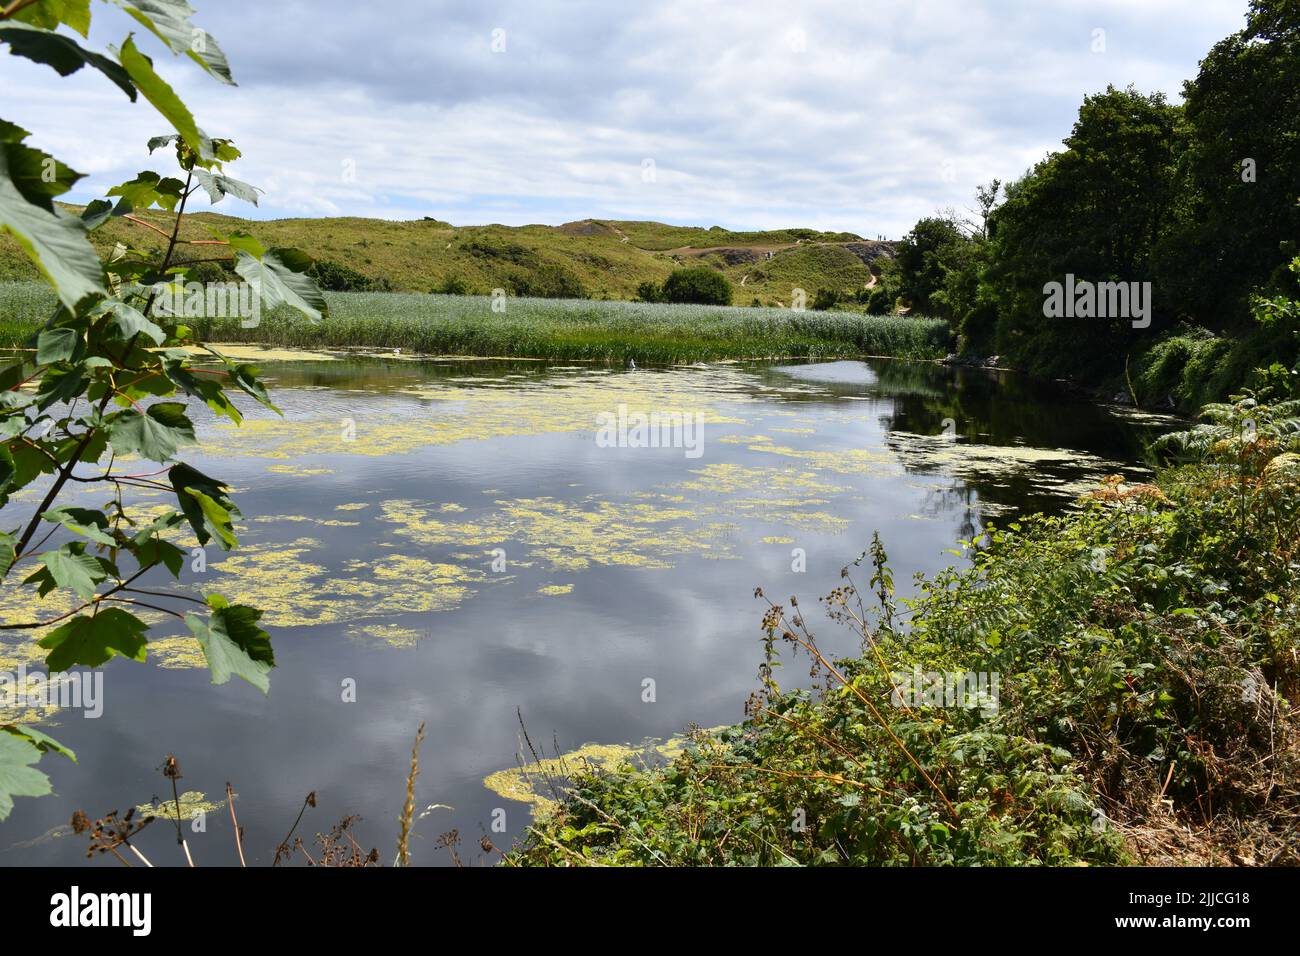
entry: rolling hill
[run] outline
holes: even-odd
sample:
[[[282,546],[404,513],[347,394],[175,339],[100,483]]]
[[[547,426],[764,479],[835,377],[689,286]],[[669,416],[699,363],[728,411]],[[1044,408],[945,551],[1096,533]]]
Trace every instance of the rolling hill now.
[[[893,242],[867,240],[850,233],[825,233],[807,229],[743,232],[640,221],[582,220],[557,226],[456,226],[434,219],[403,221],[357,218],[249,220],[207,212],[187,214],[181,238],[211,239],[209,230],[249,232],[268,246],[295,246],[323,263],[340,265],[363,275],[380,289],[423,292],[446,291],[487,294],[496,287],[517,295],[566,296],[578,291],[588,298],[631,300],[641,282],[660,282],[678,266],[703,264],[722,272],[732,284],[734,305],[788,305],[794,287],[805,289],[810,300],[818,288],[852,293],[870,282],[872,261],[895,254]],[[158,231],[117,218],[93,234],[95,245],[106,254],[118,241],[156,249],[166,241]],[[0,235],[0,281],[37,279],[36,271],[9,237]],[[170,230],[172,218],[157,211],[135,214],[161,230]],[[190,247],[194,258],[203,257],[203,247]]]

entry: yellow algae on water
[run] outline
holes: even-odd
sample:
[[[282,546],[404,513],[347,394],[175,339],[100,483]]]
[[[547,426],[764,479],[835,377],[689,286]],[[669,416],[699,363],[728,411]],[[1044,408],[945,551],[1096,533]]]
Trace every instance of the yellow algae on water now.
[[[635,766],[634,761],[671,761],[680,755],[691,742],[687,735],[678,735],[661,742],[648,740],[641,745],[588,743],[574,750],[552,758],[546,758],[490,774],[484,780],[485,787],[504,798],[530,804],[536,817],[552,813],[558,806],[554,791],[562,784],[580,773],[593,771],[614,772],[625,766]]]
[[[336,519],[325,519],[299,515],[262,515],[251,519],[252,523],[266,524],[275,523],[310,523],[324,527],[359,527],[361,522]]]
[[[177,636],[150,640],[148,644],[148,659],[159,667],[167,669],[200,669],[208,667],[208,663],[201,646],[195,638]]]
[[[335,470],[328,468],[309,468],[304,466],[294,465],[269,465],[266,470],[271,473],[292,475],[297,476],[319,476],[333,474]]]
[[[237,361],[248,362],[307,362],[336,361],[341,357],[336,354],[296,349],[286,349],[260,346],[255,344],[209,343],[214,350],[226,357]],[[187,351],[200,356],[210,356],[206,350],[196,347],[188,347]]]
[[[545,595],[556,596],[568,594],[572,592],[574,584],[566,584],[564,585],[551,585],[538,588],[538,593]]]
[[[339,511],[355,511],[364,509],[370,507],[370,503],[347,503],[336,506],[334,510]]]
[[[745,404],[759,400],[747,390],[747,377],[734,370],[670,371],[643,377],[611,377],[594,369],[566,377],[520,377],[494,383],[475,379],[471,385],[449,382],[398,392],[425,403],[423,416],[395,416],[377,410],[372,417],[355,417],[355,440],[346,440],[337,418],[283,420],[267,418],[246,419],[240,427],[228,422],[217,427],[221,439],[204,451],[227,456],[301,460],[314,455],[343,454],[379,457],[415,452],[428,447],[495,438],[573,432],[590,432],[594,442],[600,414],[616,414],[621,405],[630,413],[658,410],[697,416],[706,424],[746,424],[741,420],[723,413],[722,404]]]
[[[192,820],[196,815],[213,813],[225,807],[226,803],[224,799],[213,801],[208,800],[206,793],[199,791],[186,791],[177,798],[158,798],[154,801],[138,804],[135,808],[137,816],[147,816],[176,818],[178,802],[181,821]]]
[[[377,641],[396,648],[413,648],[426,633],[416,629],[390,624],[357,624],[349,626],[346,634],[354,640]]]
[[[579,571],[593,564],[634,567],[672,568],[671,558],[690,555],[729,554],[730,549],[718,539],[734,530],[731,524],[700,525],[695,512],[684,508],[665,508],[643,503],[618,503],[592,496],[572,502],[547,497],[497,501],[498,510],[475,522],[441,517],[409,501],[392,500],[381,503],[384,520],[396,526],[396,533],[423,546],[453,545],[475,547],[500,546],[513,541],[523,541],[529,557],[558,570]]]
[[[761,539],[762,543],[771,544],[793,544],[795,539],[790,537],[782,536],[766,536]]]

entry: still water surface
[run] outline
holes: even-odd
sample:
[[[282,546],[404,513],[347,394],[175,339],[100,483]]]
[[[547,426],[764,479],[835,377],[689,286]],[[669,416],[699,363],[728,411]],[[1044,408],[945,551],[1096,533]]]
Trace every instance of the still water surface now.
[[[319,358],[262,363],[284,417],[252,412],[242,428],[208,424],[188,461],[233,485],[244,519],[239,552],[212,551],[195,587],[264,608],[277,659],[268,698],[241,681],[210,687],[194,644],[163,623],[145,666],[115,659],[105,670],[104,715],[91,721],[73,712],[49,714],[44,728],[78,752],[80,764],[45,758],[57,797],[21,800],[0,830],[0,865],[78,862],[86,848],[65,826],[75,808],[95,816],[171,794],[157,770],[168,752],[180,759],[183,789],[210,803],[205,832],[187,834],[199,865],[237,863],[223,790],[233,782],[250,864],[268,862],[310,790],[318,797],[301,830],[308,838],[348,814],[360,814],[357,837],[391,861],[413,735],[426,722],[417,805],[446,804],[419,823],[413,849],[416,863],[447,863],[437,834],[457,828],[464,861],[481,861],[480,836],[505,846],[527,826],[530,806],[485,787],[485,777],[517,765],[520,710],[534,742],[566,752],[587,743],[634,743],[739,720],[761,656],[757,585],[779,600],[798,592],[810,608],[879,530],[901,587],[956,560],[948,550],[995,518],[1064,507],[1105,473],[1141,475],[1140,452],[1153,427],[1003,374],[888,361],[620,370],[523,363]],[[628,411],[693,414],[703,422],[701,449],[600,447],[597,415]],[[136,841],[156,862],[179,863],[173,833],[159,820]],[[0,668],[32,658],[13,634],[0,636]],[[830,650],[850,651],[852,642],[824,624],[818,633]],[[491,832],[495,810],[504,810],[506,834]]]

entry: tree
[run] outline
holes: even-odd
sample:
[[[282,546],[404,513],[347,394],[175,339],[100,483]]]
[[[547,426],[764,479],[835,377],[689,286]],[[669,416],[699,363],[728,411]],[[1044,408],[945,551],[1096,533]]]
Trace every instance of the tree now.
[[[1177,223],[1160,251],[1161,284],[1169,290],[1179,311],[1212,328],[1249,324],[1248,294],[1290,257],[1279,245],[1300,235],[1300,177],[1300,5],[1293,0],[1252,0],[1244,29],[1216,44],[1200,65],[1198,76],[1184,84],[1186,152],[1179,165]]]
[[[944,286],[946,275],[945,263],[955,255],[955,249],[968,241],[953,216],[936,216],[922,219],[898,244],[896,258],[900,273],[901,295],[910,302],[913,311],[920,314],[935,314],[937,304],[931,300]]]
[[[1135,333],[1127,319],[1047,320],[1042,312],[1044,284],[1073,273],[1080,280],[1139,282],[1154,280],[1154,252],[1172,217],[1180,108],[1167,103],[1163,95],[1111,88],[1085,99],[1064,151],[1050,155],[1006,189],[1006,201],[989,215],[990,259],[987,272],[988,294],[998,309],[996,348],[1026,367],[1045,374],[1095,374],[1123,357]],[[1168,318],[1159,306],[1166,300],[1156,289],[1156,329]]]
[[[183,179],[144,172],[74,215],[54,202],[83,177],[58,160],[24,143],[28,132],[0,119],[0,228],[12,235],[56,291],[60,305],[23,355],[0,368],[0,510],[15,518],[10,496],[28,486],[41,492],[39,504],[16,525],[0,524],[0,579],[24,575],[21,583],[45,598],[57,592],[70,610],[47,613],[34,620],[0,622],[0,628],[35,635],[51,672],[104,665],[115,656],[144,662],[151,628],[134,610],[143,606],[183,623],[204,650],[214,684],[239,676],[266,693],[274,660],[269,635],[257,625],[262,612],[212,594],[202,598],[160,588],[181,577],[187,555],[177,540],[186,526],[198,546],[236,547],[234,520],[239,514],[226,484],[177,459],[181,449],[196,442],[190,410],[202,406],[238,424],[243,415],[230,396],[237,391],[275,410],[255,368],[228,360],[198,341],[174,305],[193,302],[190,281],[204,260],[178,255],[181,247],[200,250],[238,275],[260,308],[287,306],[315,319],[325,312],[325,300],[306,272],[312,260],[294,249],[269,249],[242,233],[187,240],[181,236],[181,222],[193,194],[203,190],[215,204],[229,195],[256,203],[258,190],[227,175],[224,167],[241,155],[229,140],[208,137],[129,34],[110,56],[84,49],[62,26],[86,38],[90,25],[89,0],[15,0],[0,10],[0,39],[11,51],[67,75],[87,65],[101,72],[133,101],[142,96],[176,131],[150,140],[149,151],[173,148]],[[234,82],[217,41],[189,23],[193,10],[182,0],[113,0],[175,53],[188,56],[221,82]],[[50,793],[49,780],[34,766],[49,749],[72,755],[37,729],[0,724],[0,820],[9,814],[13,796]],[[102,264],[87,236],[114,217],[164,237],[162,254],[122,245]],[[69,484],[103,489],[108,500],[99,508],[59,503]],[[167,493],[176,505],[145,517],[129,497],[138,490]],[[170,229],[163,229],[141,215],[152,209],[175,217]],[[158,463],[160,470],[118,467],[127,455]]]

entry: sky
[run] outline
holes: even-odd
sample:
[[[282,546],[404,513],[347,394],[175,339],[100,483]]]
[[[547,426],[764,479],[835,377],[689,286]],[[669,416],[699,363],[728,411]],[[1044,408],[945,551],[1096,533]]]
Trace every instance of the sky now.
[[[231,138],[245,155],[226,171],[265,190],[258,209],[227,198],[221,211],[260,218],[350,216],[414,219],[429,216],[459,225],[558,223],[580,219],[641,219],[738,229],[807,227],[897,238],[938,208],[969,209],[978,183],[1016,178],[1067,137],[1082,97],[1113,84],[1166,93],[1174,101],[1211,45],[1243,25],[1247,0],[645,0],[461,0],[310,0],[194,0],[195,18],[226,50],[238,87],[222,85],[148,36],[136,37],[209,135]],[[83,203],[145,168],[168,173],[166,154],[147,155],[145,140],[166,130],[161,118],[88,69],[62,81],[48,68],[0,53],[0,115],[34,133],[30,140],[87,175],[68,199]],[[114,7],[96,2],[92,40],[101,48],[140,28]]]

